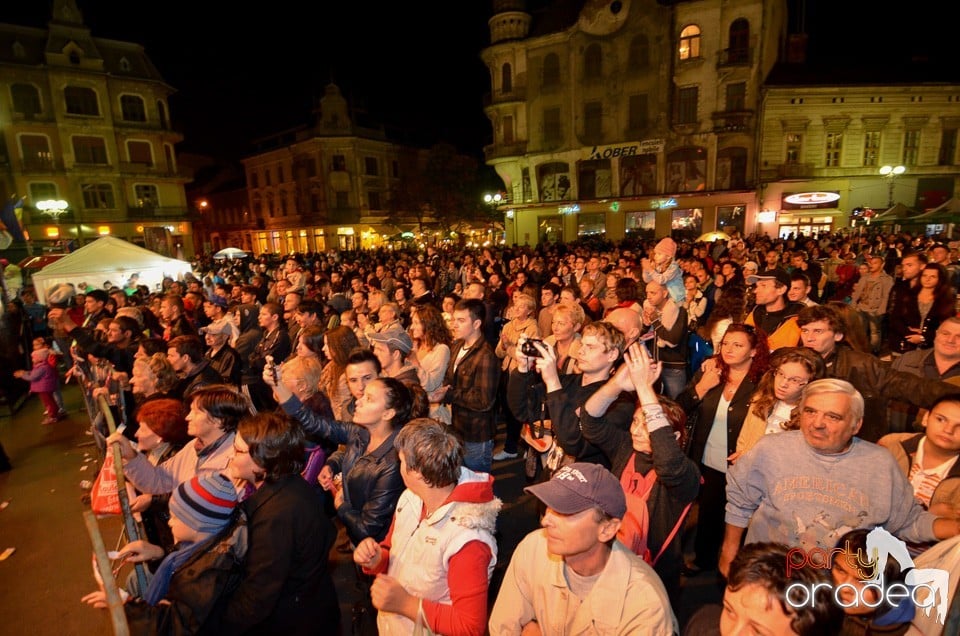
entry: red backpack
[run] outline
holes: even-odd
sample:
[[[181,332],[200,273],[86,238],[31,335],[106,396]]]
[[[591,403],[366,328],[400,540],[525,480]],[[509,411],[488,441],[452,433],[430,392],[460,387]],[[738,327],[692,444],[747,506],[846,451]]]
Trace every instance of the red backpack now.
[[[651,566],[655,566],[680,529],[692,505],[692,501],[685,507],[672,531],[663,543],[657,555],[653,558],[648,545],[649,523],[649,513],[647,502],[657,479],[656,471],[652,469],[644,476],[635,470],[635,452],[630,457],[620,477],[620,482],[626,497],[627,509],[618,532],[618,538],[625,546]]]

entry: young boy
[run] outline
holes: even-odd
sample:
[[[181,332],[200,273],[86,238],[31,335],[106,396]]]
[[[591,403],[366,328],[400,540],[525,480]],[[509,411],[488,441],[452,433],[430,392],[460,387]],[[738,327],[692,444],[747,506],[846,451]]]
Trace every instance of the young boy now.
[[[960,512],[960,466],[957,461],[960,456],[960,393],[946,395],[937,400],[925,415],[922,422],[925,430],[921,433],[892,433],[881,438],[878,443],[890,451],[913,486],[915,498],[928,510],[940,516],[957,516]]]

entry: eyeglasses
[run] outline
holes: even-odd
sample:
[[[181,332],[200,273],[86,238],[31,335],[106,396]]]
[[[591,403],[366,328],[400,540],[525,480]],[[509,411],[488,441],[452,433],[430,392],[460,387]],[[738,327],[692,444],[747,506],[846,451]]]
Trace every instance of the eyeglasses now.
[[[804,380],[798,377],[788,377],[780,371],[778,369],[775,373],[775,378],[778,380],[785,380],[788,384],[798,388],[805,386],[810,381]]]

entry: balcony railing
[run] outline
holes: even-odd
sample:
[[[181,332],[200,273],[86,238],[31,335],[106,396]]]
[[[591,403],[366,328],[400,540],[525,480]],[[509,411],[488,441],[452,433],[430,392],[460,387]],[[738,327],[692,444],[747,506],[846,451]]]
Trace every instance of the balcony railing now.
[[[749,66],[752,64],[753,52],[752,48],[730,48],[719,51],[718,67],[741,66]]]
[[[814,168],[813,164],[803,163],[783,163],[778,168],[778,175],[781,179],[794,178],[808,178],[814,176]]]
[[[43,158],[34,157],[30,158],[23,158],[21,161],[22,171],[25,173],[42,173],[46,174],[56,172],[59,166],[57,160],[50,158]]]
[[[753,127],[754,110],[740,110],[736,111],[718,111],[711,114],[714,121],[714,133],[723,133],[750,132]]]
[[[526,154],[527,145],[527,141],[521,141],[510,144],[492,144],[484,147],[485,157],[487,160],[504,157],[521,156]]]
[[[486,93],[483,98],[483,106],[489,106],[492,104],[497,104],[518,101],[522,101],[526,99],[526,86],[515,86],[509,90],[498,90],[491,93]]]
[[[143,174],[152,173],[158,170],[156,164],[139,162],[125,162],[121,161],[119,164],[120,173]]]

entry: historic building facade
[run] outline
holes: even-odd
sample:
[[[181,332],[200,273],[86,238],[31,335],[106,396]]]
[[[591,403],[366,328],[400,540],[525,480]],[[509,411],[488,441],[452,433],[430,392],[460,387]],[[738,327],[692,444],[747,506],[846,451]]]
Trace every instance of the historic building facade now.
[[[258,225],[241,239],[256,254],[375,248],[387,244],[403,229],[385,223],[390,195],[404,177],[419,170],[428,151],[396,143],[387,139],[382,129],[359,126],[351,120],[347,102],[336,85],[330,83],[321,97],[315,125],[258,141],[261,150],[243,159],[249,208]]]
[[[47,30],[0,23],[0,197],[24,197],[22,221],[35,247],[53,247],[70,241],[76,246],[103,234],[117,236],[172,256],[189,256],[193,253],[192,225],[195,215],[188,207],[183,187],[189,179],[179,168],[174,147],[183,137],[171,128],[168,98],[175,90],[164,81],[139,44],[92,37],[74,0],[56,0]],[[68,206],[61,211],[39,202],[60,200]]]
[[[507,243],[534,244],[600,234],[615,240],[628,236],[693,238],[718,228],[772,234],[850,226],[852,212],[888,202],[884,194],[894,185],[896,200],[918,211],[952,194],[957,168],[958,85],[939,82],[866,85],[864,76],[840,79],[820,73],[816,84],[776,70],[790,65],[798,39],[787,35],[787,9],[784,0],[658,2],[654,0],[560,3],[545,12],[527,13],[525,0],[494,0],[494,13],[489,22],[491,45],[481,54],[490,72],[492,90],[484,103],[495,141],[485,149],[487,163],[496,169],[507,187],[509,200],[504,205]],[[892,176],[878,174],[884,165],[905,167]],[[568,15],[557,6],[577,9]]]

